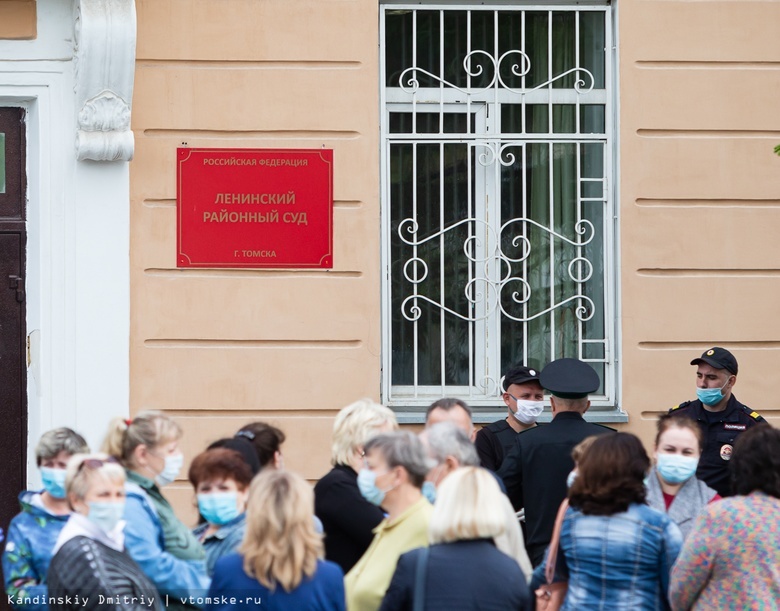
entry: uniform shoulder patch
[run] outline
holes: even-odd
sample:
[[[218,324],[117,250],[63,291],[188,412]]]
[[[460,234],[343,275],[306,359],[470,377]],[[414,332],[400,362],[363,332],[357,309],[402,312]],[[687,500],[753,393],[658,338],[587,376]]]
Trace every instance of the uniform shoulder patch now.
[[[765,419],[757,412],[746,406],[743,406],[744,412],[748,414],[750,418],[758,422],[765,422]]]
[[[685,401],[673,407],[669,410],[670,413],[675,411],[676,410],[689,406],[691,402],[689,401]]]

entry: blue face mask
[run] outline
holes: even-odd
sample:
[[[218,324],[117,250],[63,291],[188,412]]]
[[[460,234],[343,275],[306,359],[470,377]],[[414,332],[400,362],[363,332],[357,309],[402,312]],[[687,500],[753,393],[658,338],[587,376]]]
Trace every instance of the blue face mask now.
[[[61,499],[66,497],[65,482],[66,470],[47,467],[42,467],[40,468],[44,488],[52,497]]]
[[[114,530],[124,514],[125,502],[111,502],[95,501],[88,503],[89,511],[87,518],[108,533]]]
[[[184,459],[183,454],[178,454],[165,456],[163,471],[155,477],[155,482],[160,486],[165,486],[175,481],[182,467]]]
[[[377,475],[369,469],[365,468],[358,473],[357,484],[361,495],[369,502],[379,507],[384,500],[386,492],[393,489],[381,490],[376,484],[376,479]]]
[[[201,514],[209,523],[221,526],[231,521],[240,515],[238,507],[238,497],[237,492],[222,492],[197,495],[198,506]]]
[[[661,478],[666,482],[670,484],[679,484],[684,482],[691,478],[695,474],[698,464],[698,458],[680,455],[681,454],[658,454],[656,458],[656,469]]]
[[[421,491],[423,496],[432,504],[434,504],[436,500],[437,489],[434,483],[430,481],[425,481],[422,486]]]
[[[567,477],[567,488],[571,488],[571,487],[576,479],[578,474],[576,469],[570,472]]]
[[[719,403],[724,399],[723,390],[728,384],[730,377],[729,377],[721,388],[696,388],[697,397],[704,405],[711,406],[717,405]]]

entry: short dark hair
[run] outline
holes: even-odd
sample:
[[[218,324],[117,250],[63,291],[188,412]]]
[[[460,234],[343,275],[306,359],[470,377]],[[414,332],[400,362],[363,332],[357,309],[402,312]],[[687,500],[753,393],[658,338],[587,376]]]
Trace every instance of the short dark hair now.
[[[578,474],[569,492],[570,505],[589,515],[611,515],[627,510],[632,503],[643,504],[646,498],[644,479],[650,467],[650,460],[640,440],[633,434],[620,432],[598,435],[578,462]]]
[[[466,411],[470,418],[472,417],[472,413],[471,409],[465,401],[455,398],[442,398],[432,403],[428,408],[426,412],[426,421],[434,409],[442,409],[446,411],[450,411],[456,407],[460,407]]]
[[[233,437],[231,438],[222,438],[212,443],[208,446],[207,450],[218,448],[223,448],[235,451],[239,453],[250,468],[254,476],[261,470],[260,462],[255,448],[249,440],[244,437]]]
[[[194,458],[189,468],[188,477],[193,487],[197,487],[200,482],[216,478],[227,479],[233,479],[242,488],[249,486],[253,477],[253,473],[239,452],[224,448],[215,448],[204,451]]]
[[[279,429],[271,425],[264,422],[259,421],[245,425],[236,433],[236,437],[241,437],[246,439],[251,443],[255,450],[259,459],[261,468],[263,468],[274,460],[275,453],[280,450],[280,446],[285,440],[285,434]]]
[[[780,430],[767,423],[759,423],[738,436],[729,465],[733,492],[738,495],[746,495],[756,491],[760,491],[776,498],[780,498]]]

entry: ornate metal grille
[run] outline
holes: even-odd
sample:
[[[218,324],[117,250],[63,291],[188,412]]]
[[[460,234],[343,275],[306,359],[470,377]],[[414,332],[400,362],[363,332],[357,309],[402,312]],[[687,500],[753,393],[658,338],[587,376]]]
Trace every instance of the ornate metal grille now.
[[[613,214],[609,177],[612,165],[610,85],[610,25],[607,7],[460,8],[389,5],[383,7],[383,256],[385,263],[383,398],[390,405],[423,406],[444,395],[464,396],[475,406],[496,405],[501,373],[517,362],[539,367],[553,359],[568,356],[590,361],[604,382],[595,404],[610,405],[613,400]]]

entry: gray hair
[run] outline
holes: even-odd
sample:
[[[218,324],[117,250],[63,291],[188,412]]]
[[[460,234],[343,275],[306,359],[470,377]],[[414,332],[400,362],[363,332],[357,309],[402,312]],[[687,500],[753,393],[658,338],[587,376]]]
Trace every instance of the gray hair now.
[[[36,464],[40,467],[43,461],[54,458],[63,451],[71,456],[81,453],[88,453],[90,450],[87,443],[83,437],[71,429],[66,427],[56,428],[43,434],[38,443],[35,450]]]
[[[427,428],[427,441],[431,456],[440,464],[444,462],[449,455],[455,458],[460,466],[479,466],[480,463],[476,448],[464,431],[451,422],[441,422]]]
[[[390,468],[401,466],[407,471],[411,484],[420,489],[431,466],[430,461],[426,455],[425,448],[417,436],[409,432],[397,432],[388,434],[382,434],[369,439],[364,448],[365,453],[375,450],[381,454]]]

